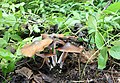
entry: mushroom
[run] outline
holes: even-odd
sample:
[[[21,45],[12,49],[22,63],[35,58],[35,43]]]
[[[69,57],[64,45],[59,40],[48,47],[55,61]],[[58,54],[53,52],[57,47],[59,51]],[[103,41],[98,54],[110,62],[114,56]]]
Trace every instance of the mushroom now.
[[[45,39],[44,39],[40,41],[36,41],[31,44],[27,44],[21,49],[21,53],[26,56],[28,57],[32,57],[36,52],[38,52],[42,51],[51,44],[53,40],[51,38],[47,38]]]
[[[70,44],[72,43],[67,42],[64,46],[56,49],[57,50],[63,52],[60,57],[57,63],[61,64],[60,65],[60,68],[62,68],[64,62],[67,56],[68,52],[73,53],[81,53],[84,48],[83,47],[83,46],[78,47],[74,45]]]
[[[52,48],[50,48],[52,47],[48,48],[52,50],[53,48],[53,54],[55,54],[55,56],[52,56],[52,62],[53,66],[56,66],[57,60],[56,49],[56,45],[60,44],[61,45],[65,45],[65,42],[59,39],[54,39],[53,41]]]
[[[37,56],[39,56],[44,59],[42,64],[39,69],[43,67],[42,66],[44,65],[45,62],[49,67],[53,68],[52,65],[49,65],[50,61],[49,58],[53,56],[56,56],[52,53],[44,53],[42,54],[36,53]]]

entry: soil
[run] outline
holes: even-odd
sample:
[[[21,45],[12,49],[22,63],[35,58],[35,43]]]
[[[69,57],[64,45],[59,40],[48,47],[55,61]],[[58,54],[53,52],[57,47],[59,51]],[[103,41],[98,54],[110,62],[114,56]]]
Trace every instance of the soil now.
[[[42,64],[43,59],[42,58],[37,56],[33,59],[34,58],[25,58],[18,62],[16,66],[16,68],[14,72],[9,73],[8,78],[12,78],[6,81],[10,83],[75,83],[73,82],[78,83],[120,83],[120,68],[119,64],[116,64],[109,60],[105,69],[103,70],[98,70],[97,67],[97,63],[88,64],[86,68],[83,73],[83,70],[85,66],[85,63],[80,62],[79,64],[78,57],[76,56],[69,55],[65,61],[62,69],[59,68],[59,64],[53,68],[51,70],[45,63],[41,69],[40,67]],[[20,70],[24,67],[25,69],[25,71],[24,70]],[[3,78],[0,78],[1,80],[5,80]],[[80,64],[80,67],[77,65]],[[24,72],[27,71],[27,72],[28,73]],[[115,61],[118,62],[120,61]],[[20,72],[15,72],[18,71]],[[21,71],[22,73],[20,73]],[[83,76],[81,75],[83,74]]]

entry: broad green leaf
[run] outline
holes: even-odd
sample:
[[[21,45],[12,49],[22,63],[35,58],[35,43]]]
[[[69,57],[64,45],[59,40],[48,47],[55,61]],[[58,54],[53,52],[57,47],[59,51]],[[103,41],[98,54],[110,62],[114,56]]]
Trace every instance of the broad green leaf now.
[[[6,67],[7,73],[13,71],[15,67],[15,61],[14,60],[9,63],[8,64],[7,69]],[[4,70],[3,69],[3,71],[4,71]]]
[[[20,47],[16,50],[15,54],[18,56],[18,55],[22,55],[21,50],[20,48],[22,47]],[[18,57],[17,58],[23,57],[24,56],[20,56]]]
[[[10,34],[7,30],[4,35],[3,39],[7,41],[5,42],[8,42],[10,37]]]
[[[22,14],[25,14],[25,10],[23,6],[20,6],[20,10]]]
[[[98,49],[102,49],[101,48],[104,44],[104,40],[102,34],[98,31],[96,32],[95,33],[95,42]]]
[[[41,32],[39,31],[41,30],[37,27],[39,26],[35,24],[32,26],[34,31],[37,33]]]
[[[90,15],[88,18],[88,26],[89,34],[91,34],[93,32],[97,31],[97,22],[95,18],[96,17],[94,17]]]
[[[11,36],[10,34],[11,39],[15,40],[20,41],[22,40],[20,36],[16,34],[12,34]]]
[[[65,32],[64,34],[65,36],[69,36],[70,34],[70,32]]]
[[[112,45],[116,46],[120,45],[120,40],[115,40],[117,41],[112,41],[111,44],[114,44]]]
[[[80,15],[77,11],[73,11],[72,13],[74,16],[74,18],[79,19],[80,19]]]
[[[104,47],[104,48],[100,50],[100,53],[98,59],[98,69],[104,69],[106,67],[106,63],[108,59],[107,47]]]
[[[16,22],[16,19],[14,15],[13,14],[9,14],[8,16],[8,14],[4,14],[3,18],[5,19],[5,23],[9,25],[10,26],[14,26]]]
[[[70,18],[64,23],[68,26],[74,26],[75,24],[76,23],[80,23],[80,20],[77,20],[73,18]]]
[[[3,2],[2,7],[9,7],[9,3],[4,3]]]
[[[7,62],[9,61],[5,59],[2,59],[0,65],[1,68],[4,75],[5,77],[7,73],[13,71],[15,67],[15,62],[12,58],[11,61]]]
[[[107,18],[107,15],[104,19],[105,22],[110,22],[112,20],[113,16],[108,16]]]
[[[22,3],[16,4],[15,7],[18,8],[21,6],[24,6],[25,4],[23,1]]]
[[[108,7],[105,11],[110,11],[115,12],[119,10],[120,8],[120,2],[116,2],[114,3],[109,6]]]
[[[2,48],[6,46],[7,44],[7,42],[2,38],[0,38],[0,47]]]
[[[111,49],[109,51],[110,55],[114,58],[116,59],[120,59],[120,45],[116,46],[111,47]]]
[[[1,27],[0,25],[0,30],[5,30],[5,27]]]
[[[2,10],[0,10],[0,20],[2,17]]]
[[[10,51],[0,48],[0,59],[1,57],[7,60],[11,60],[10,61],[14,58],[14,56]]]

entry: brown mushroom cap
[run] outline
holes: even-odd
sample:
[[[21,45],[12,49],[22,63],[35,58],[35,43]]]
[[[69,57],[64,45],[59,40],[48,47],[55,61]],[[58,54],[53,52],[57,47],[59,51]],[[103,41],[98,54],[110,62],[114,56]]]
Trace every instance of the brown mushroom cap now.
[[[32,57],[36,52],[39,52],[44,50],[44,48],[48,47],[52,42],[53,40],[49,38],[47,38],[45,39],[40,41],[36,41],[31,44],[27,44],[21,49],[21,53],[26,56],[28,57]]]
[[[41,34],[41,35],[43,39],[46,38],[50,37],[51,38],[55,37],[59,38],[63,38],[64,36],[64,34],[58,34],[52,33],[54,34]]]
[[[65,45],[65,42],[64,41],[59,39],[55,39],[54,41],[56,44],[60,44]]]
[[[83,47],[83,46],[78,47],[74,45],[70,44],[72,43],[67,42],[64,46],[56,49],[56,50],[66,52],[79,53],[81,53],[84,48]]]
[[[49,53],[40,54],[36,53],[36,55],[41,57],[44,58],[48,57],[55,56],[55,54]]]

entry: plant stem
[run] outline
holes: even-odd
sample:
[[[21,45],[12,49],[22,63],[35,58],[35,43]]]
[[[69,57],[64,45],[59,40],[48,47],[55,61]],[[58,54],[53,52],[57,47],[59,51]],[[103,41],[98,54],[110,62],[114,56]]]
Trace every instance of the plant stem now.
[[[111,4],[112,0],[109,0],[105,7],[104,7],[103,11],[107,9],[110,4]]]

